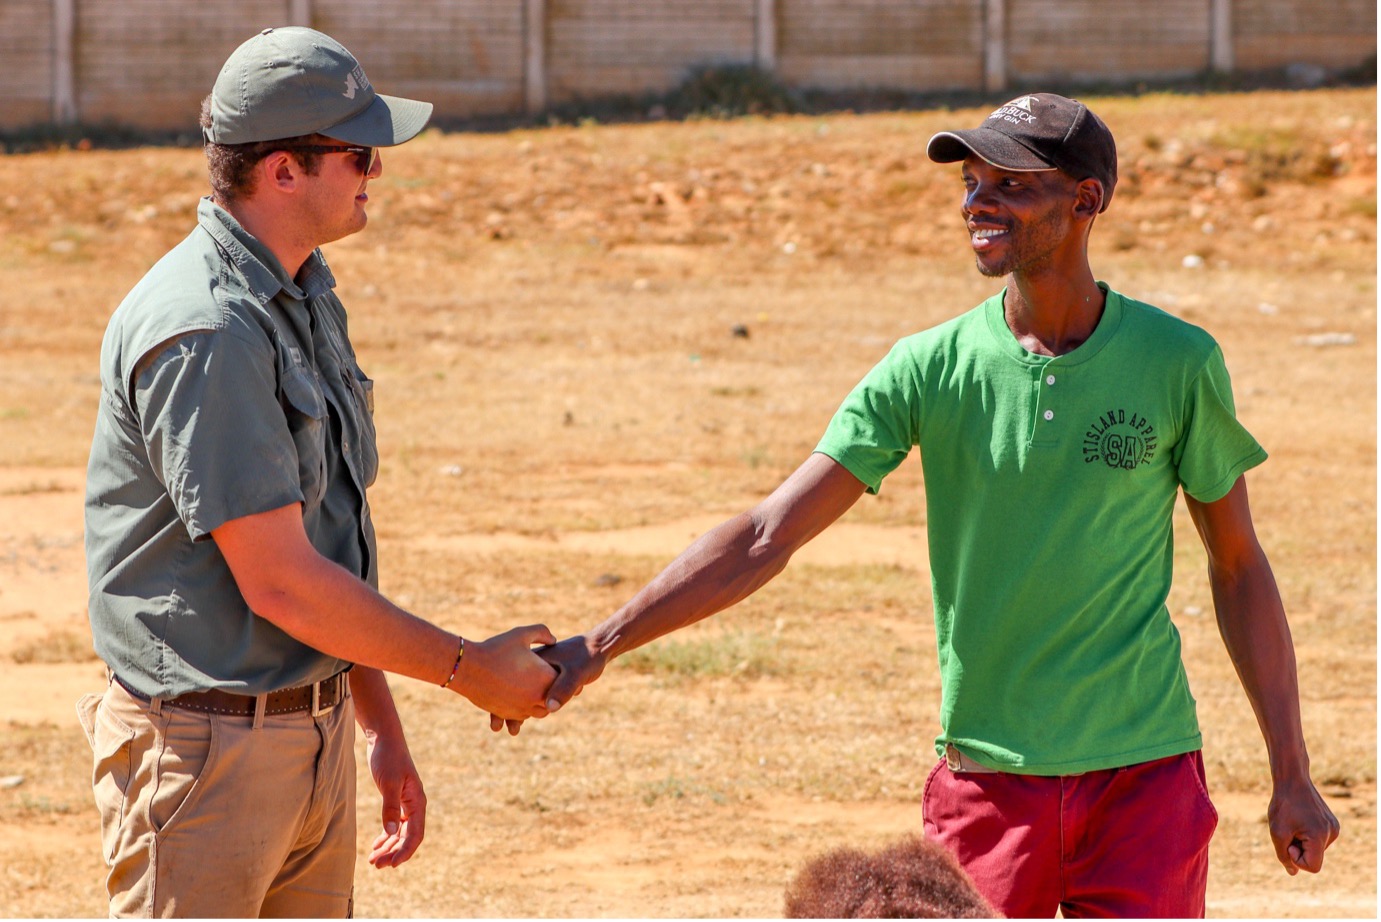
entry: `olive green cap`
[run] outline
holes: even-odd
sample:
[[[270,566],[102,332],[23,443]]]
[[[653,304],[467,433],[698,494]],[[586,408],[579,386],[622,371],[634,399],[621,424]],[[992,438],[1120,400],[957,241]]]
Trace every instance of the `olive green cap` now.
[[[424,128],[434,108],[431,103],[376,93],[356,58],[344,46],[326,34],[304,27],[267,28],[239,46],[225,62],[211,92],[211,128],[203,130],[207,143],[236,144],[269,141],[317,133],[349,143],[372,147],[398,145],[410,139]]]

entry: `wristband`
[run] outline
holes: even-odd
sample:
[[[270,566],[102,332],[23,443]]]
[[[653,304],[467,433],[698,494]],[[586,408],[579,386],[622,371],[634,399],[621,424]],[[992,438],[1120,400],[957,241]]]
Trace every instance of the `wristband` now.
[[[456,678],[464,654],[465,642],[463,637],[459,637],[457,654],[449,676],[445,682],[440,685],[441,688],[448,688]]]

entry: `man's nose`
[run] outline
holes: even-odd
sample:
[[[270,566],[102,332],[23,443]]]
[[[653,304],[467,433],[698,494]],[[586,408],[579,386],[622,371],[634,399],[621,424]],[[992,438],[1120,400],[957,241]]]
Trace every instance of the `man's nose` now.
[[[983,184],[975,184],[973,188],[966,191],[963,203],[963,209],[965,213],[970,214],[991,213],[994,207],[994,203],[990,188]]]

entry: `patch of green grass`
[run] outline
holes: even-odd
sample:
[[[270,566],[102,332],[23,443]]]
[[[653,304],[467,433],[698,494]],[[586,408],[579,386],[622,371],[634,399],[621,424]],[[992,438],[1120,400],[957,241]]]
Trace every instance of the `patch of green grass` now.
[[[0,131],[0,153],[21,153],[52,150],[66,150],[127,149],[151,144],[163,144],[182,147],[201,146],[200,132],[154,132],[110,122],[61,126],[48,123],[38,123],[20,128]]]
[[[748,632],[737,632],[692,639],[665,638],[628,653],[624,658],[627,667],[642,673],[682,680],[715,677],[737,677],[752,678],[779,674],[779,665],[771,640],[759,634]]]
[[[728,118],[746,115],[761,115],[798,112],[802,106],[798,97],[767,71],[752,65],[706,66],[695,71],[667,97],[666,106],[672,113],[713,118]]]
[[[756,446],[742,452],[740,457],[749,468],[754,470],[771,463],[771,454],[765,446]]]
[[[78,808],[64,801],[54,801],[46,795],[33,796],[28,794],[21,794],[17,806],[20,817],[48,816],[72,814],[78,812]]]
[[[18,646],[11,652],[11,659],[18,664],[49,664],[89,662],[97,659],[89,637],[72,632],[63,631],[51,633],[45,638]]]
[[[929,185],[920,181],[909,179],[898,179],[888,184],[886,191],[886,197],[892,199],[910,201],[929,189]]]
[[[662,781],[648,784],[642,796],[643,804],[650,806],[663,799],[677,801],[693,798],[707,799],[717,805],[725,805],[729,799],[725,793],[700,783],[692,779],[685,779],[672,775]]]
[[[1376,196],[1374,195],[1355,198],[1348,202],[1347,209],[1350,213],[1374,220],[1377,216],[1377,205]]]
[[[1214,146],[1242,153],[1246,159],[1246,165],[1258,180],[1265,182],[1276,180],[1314,181],[1334,176],[1339,163],[1323,141],[1303,135],[1299,130],[1242,125],[1232,127],[1213,136],[1210,141]]]

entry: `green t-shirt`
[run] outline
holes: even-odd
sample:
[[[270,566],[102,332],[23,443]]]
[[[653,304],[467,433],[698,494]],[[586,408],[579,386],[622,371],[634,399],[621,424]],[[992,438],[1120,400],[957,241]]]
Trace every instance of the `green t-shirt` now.
[[[1179,637],[1165,606],[1172,575],[1172,513],[1178,489],[1206,503],[1222,498],[1243,472],[1264,460],[1267,454],[1236,420],[1229,380],[1219,347],[1206,332],[1149,305],[1125,298],[1101,285],[1107,293],[1105,310],[1093,335],[1073,352],[1053,358],[1024,351],[1004,322],[1001,293],[956,319],[901,340],[846,398],[816,449],[848,468],[871,491],[918,445],[926,489],[929,550],[942,686],[940,753],[948,742],[990,767],[1026,774],[1059,775],[1133,764],[1197,749],[1202,743],[1181,657]]]

